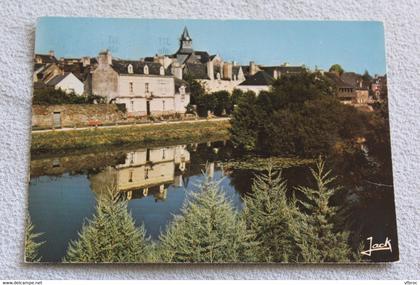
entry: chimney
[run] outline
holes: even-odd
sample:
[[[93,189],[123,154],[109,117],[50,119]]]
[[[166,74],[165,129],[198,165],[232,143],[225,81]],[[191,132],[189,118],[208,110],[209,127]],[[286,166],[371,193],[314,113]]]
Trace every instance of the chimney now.
[[[107,50],[104,50],[99,53],[99,57],[98,59],[99,65],[112,65],[112,57],[111,53]]]
[[[55,55],[54,51],[52,50],[51,49],[48,53],[48,54],[50,57],[54,57]]]
[[[210,80],[214,80],[214,68],[213,63],[210,59],[207,63],[207,74]]]
[[[223,73],[224,77],[222,78],[229,80],[233,79],[232,78],[232,63],[228,62],[223,65]]]
[[[82,63],[83,67],[89,66],[90,64],[90,57],[85,56],[85,57],[82,58]]]
[[[257,73],[257,66],[254,61],[250,61],[249,71],[250,75],[253,75]]]

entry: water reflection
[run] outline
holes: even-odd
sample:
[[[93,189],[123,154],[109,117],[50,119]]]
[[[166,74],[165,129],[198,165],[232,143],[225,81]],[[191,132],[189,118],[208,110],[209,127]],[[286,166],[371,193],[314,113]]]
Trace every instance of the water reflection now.
[[[29,190],[29,212],[37,230],[44,233],[43,238],[46,242],[39,250],[44,261],[60,261],[66,250],[69,241],[76,239],[84,221],[94,213],[95,205],[95,194],[108,186],[116,185],[121,193],[129,200],[128,207],[135,220],[137,226],[144,225],[148,234],[155,241],[174,216],[179,213],[189,192],[196,191],[203,178],[202,172],[207,166],[207,174],[220,181],[220,185],[237,210],[241,209],[243,196],[250,190],[253,177],[258,172],[250,169],[234,169],[228,163],[242,157],[228,141],[213,142],[138,148],[125,148],[87,153],[76,153],[59,156],[33,157],[31,161],[31,178]],[[354,154],[349,157],[330,157],[328,161],[337,178],[337,184],[345,187],[342,195],[333,199],[335,204],[345,206],[349,209],[347,221],[352,223],[344,225],[352,230],[352,244],[355,249],[367,236],[374,236],[383,241],[387,236],[397,242],[390,158],[385,155],[377,157],[387,158],[373,164],[371,158],[360,154]],[[283,170],[283,177],[287,179],[290,191],[297,185],[309,185],[313,183],[307,166],[295,166]],[[393,256],[378,256],[382,261]],[[377,185],[390,183],[391,187]],[[392,254],[398,257],[398,248]]]

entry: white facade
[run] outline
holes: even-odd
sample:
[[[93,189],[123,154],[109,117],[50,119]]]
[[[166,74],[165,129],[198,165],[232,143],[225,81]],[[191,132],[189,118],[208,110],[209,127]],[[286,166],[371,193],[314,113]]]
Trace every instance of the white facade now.
[[[190,97],[185,91],[185,87],[180,87],[181,90],[175,90],[175,80],[173,76],[136,75],[125,75],[118,75],[118,89],[116,99],[116,103],[121,103],[125,104],[128,114],[135,116],[158,115],[167,115],[177,113],[181,113],[182,114],[186,112],[186,107],[189,103]]]
[[[239,85],[235,88],[242,90],[243,92],[252,91],[257,95],[262,91],[268,91],[270,90],[270,86],[268,85]]]
[[[81,96],[84,92],[84,83],[77,78],[74,74],[70,73],[68,73],[63,79],[54,86],[55,89],[60,89],[69,94],[74,92],[75,94]]]

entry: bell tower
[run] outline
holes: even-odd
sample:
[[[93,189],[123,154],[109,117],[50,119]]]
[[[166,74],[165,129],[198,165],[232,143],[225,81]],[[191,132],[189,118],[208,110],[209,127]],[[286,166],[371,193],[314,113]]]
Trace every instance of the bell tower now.
[[[184,29],[180,39],[180,47],[178,52],[181,53],[191,53],[193,52],[192,45],[192,40],[189,34],[187,27],[184,27]]]

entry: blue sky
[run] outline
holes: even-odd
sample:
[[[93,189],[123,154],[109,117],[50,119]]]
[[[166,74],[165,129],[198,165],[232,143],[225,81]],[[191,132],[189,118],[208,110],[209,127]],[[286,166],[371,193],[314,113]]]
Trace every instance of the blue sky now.
[[[362,73],[367,69],[372,75],[386,73],[383,24],[379,22],[355,21],[291,21],[215,20],[165,20],[102,18],[77,18],[43,17],[38,20],[36,35],[35,53],[46,53],[50,50],[54,50],[57,57],[69,57],[96,56],[101,49],[109,48],[114,56],[126,59],[136,59],[157,54],[173,54],[179,46],[179,38],[185,25],[188,28],[195,50],[204,50],[212,54],[218,54],[227,61],[235,61],[244,65],[252,61],[264,65],[278,65],[286,62],[292,65],[305,65],[311,68],[317,67],[327,69],[333,64],[338,63],[346,70]]]

